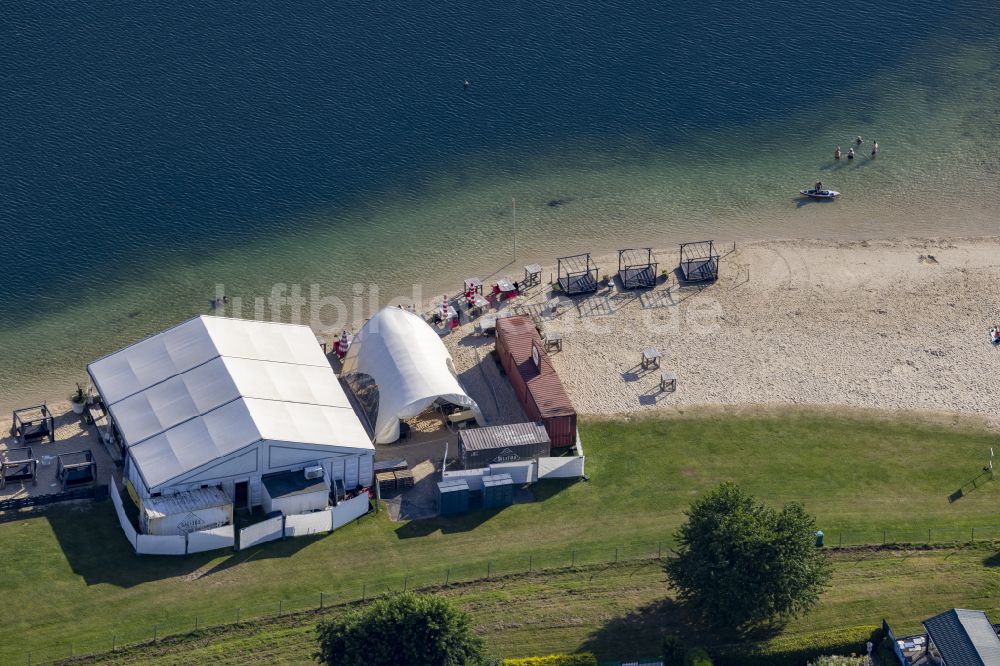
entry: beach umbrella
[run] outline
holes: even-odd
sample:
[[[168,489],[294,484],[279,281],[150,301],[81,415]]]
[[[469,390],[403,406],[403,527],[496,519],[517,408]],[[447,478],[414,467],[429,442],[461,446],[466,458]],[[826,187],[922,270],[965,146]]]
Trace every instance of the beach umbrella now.
[[[441,319],[446,322],[448,318],[448,298],[446,294],[442,296],[441,309]]]

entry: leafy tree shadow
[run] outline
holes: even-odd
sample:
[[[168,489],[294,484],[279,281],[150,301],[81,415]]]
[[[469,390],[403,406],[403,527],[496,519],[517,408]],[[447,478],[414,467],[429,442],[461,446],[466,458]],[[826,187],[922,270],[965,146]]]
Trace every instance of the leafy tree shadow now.
[[[766,641],[778,635],[784,627],[784,623],[779,621],[764,625],[747,628],[715,626],[700,618],[684,604],[670,597],[665,597],[620,616],[612,618],[594,632],[579,646],[579,650],[593,652],[599,660],[619,660],[640,659],[660,656],[664,637],[668,635],[677,635],[686,647],[711,647],[739,643]]]

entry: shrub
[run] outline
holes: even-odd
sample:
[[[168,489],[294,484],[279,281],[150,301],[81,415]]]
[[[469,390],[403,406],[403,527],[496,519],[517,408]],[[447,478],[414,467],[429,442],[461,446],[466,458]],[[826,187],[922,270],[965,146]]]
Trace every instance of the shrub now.
[[[713,666],[713,663],[708,654],[703,648],[694,648],[686,651],[684,658],[684,666]]]
[[[855,656],[827,655],[815,659],[809,662],[808,666],[862,666],[863,658]]]
[[[503,666],[597,666],[597,658],[591,653],[575,653],[573,654],[558,654],[545,656],[514,659],[504,659]]]
[[[445,666],[454,666],[479,663],[483,660],[483,641],[473,632],[470,617],[441,598],[405,593],[397,596],[379,599],[367,607],[318,623],[320,650],[314,655],[320,662],[329,666],[372,666],[401,664]]]
[[[877,626],[861,626],[849,628],[782,637],[756,644],[738,644],[713,648],[714,663],[718,666],[799,666],[808,663],[812,659],[829,655],[850,655],[863,651],[866,644],[881,628]]]

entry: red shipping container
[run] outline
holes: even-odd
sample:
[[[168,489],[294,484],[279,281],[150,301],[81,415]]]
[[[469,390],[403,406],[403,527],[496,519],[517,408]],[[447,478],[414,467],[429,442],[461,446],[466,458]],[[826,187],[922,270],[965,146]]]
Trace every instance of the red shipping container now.
[[[530,317],[518,316],[496,320],[496,349],[505,372],[523,409],[530,420],[542,422],[554,447],[574,446],[576,439],[576,412],[547,355],[540,335]]]

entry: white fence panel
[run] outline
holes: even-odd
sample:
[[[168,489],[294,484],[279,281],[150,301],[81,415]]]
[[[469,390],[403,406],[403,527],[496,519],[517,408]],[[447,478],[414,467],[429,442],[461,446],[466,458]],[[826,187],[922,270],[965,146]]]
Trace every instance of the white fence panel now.
[[[448,470],[442,473],[443,479],[464,479],[467,481],[470,491],[482,491],[483,487],[483,476],[489,476],[489,468],[480,468],[471,470]]]
[[[335,530],[364,515],[369,511],[370,505],[369,498],[367,492],[363,492],[356,497],[346,501],[342,502],[331,510],[331,529]]]
[[[298,514],[285,516],[285,523],[284,536],[289,537],[301,536],[323,532],[328,532],[332,530],[332,513],[329,509],[305,514]]]
[[[204,530],[192,532],[187,535],[187,550],[188,554],[223,548],[234,546],[234,525],[226,525],[220,527]]]
[[[258,544],[278,539],[282,537],[284,532],[284,516],[277,516],[275,517],[255,524],[241,530],[239,536],[239,549],[242,550]]]
[[[538,459],[538,472],[537,477],[539,480],[549,478],[574,478],[584,476],[584,456],[565,456],[561,457],[542,457]]]
[[[127,538],[133,549],[137,549],[137,532],[126,514],[123,506],[123,502],[116,484],[113,479],[109,484],[111,497],[121,526]]]
[[[182,555],[186,554],[186,538],[182,535],[166,535],[162,536],[138,534],[137,539],[136,551],[141,554],[172,555]]]
[[[512,463],[499,463],[489,465],[489,475],[509,474],[515,484],[523,484],[534,483],[537,479],[536,468],[536,464],[534,460]]]

